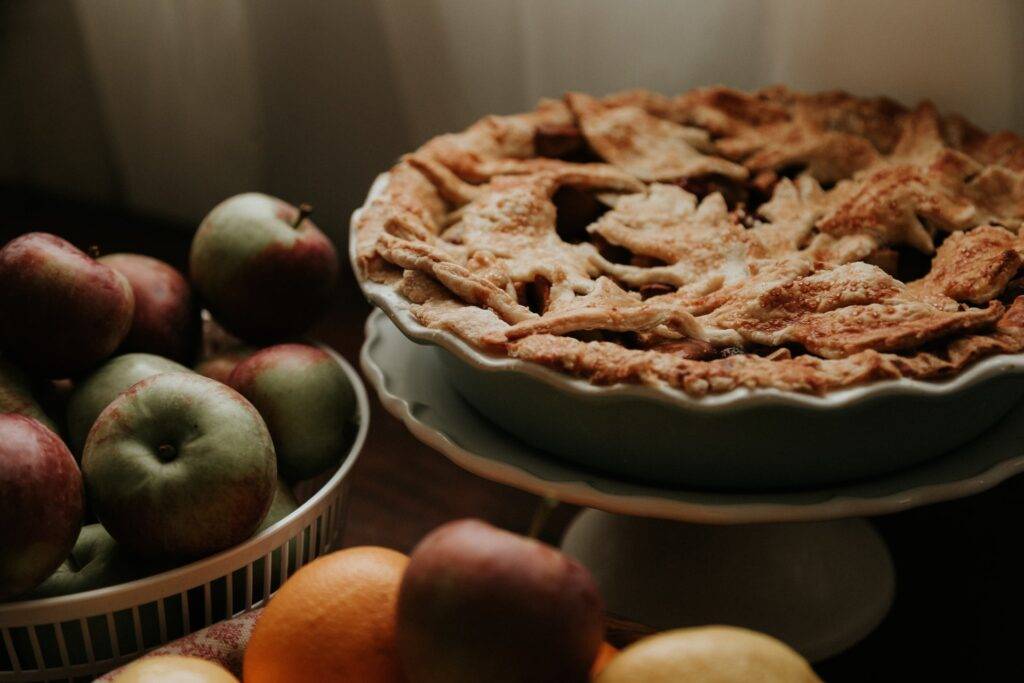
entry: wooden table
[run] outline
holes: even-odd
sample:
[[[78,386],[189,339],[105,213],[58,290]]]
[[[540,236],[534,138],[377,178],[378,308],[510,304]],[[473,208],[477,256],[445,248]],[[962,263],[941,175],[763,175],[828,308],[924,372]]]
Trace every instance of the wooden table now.
[[[876,524],[892,550],[897,574],[897,597],[891,614],[873,634],[850,650],[816,667],[826,681],[946,681],[1024,680],[1020,641],[1024,589],[1020,523],[1024,518],[1024,477],[977,496],[876,519]],[[536,508],[537,497],[472,476],[415,439],[373,399],[372,423],[368,443],[353,473],[352,499],[345,539],[345,545],[377,544],[407,551],[427,532],[444,521],[473,515],[512,530],[526,532]],[[135,251],[157,256],[183,269],[189,244],[188,227],[100,207],[90,207],[11,189],[0,189],[0,243],[29,230],[47,230],[61,235],[82,247],[98,244],[104,252]],[[346,269],[337,301],[313,332],[357,366],[368,307]],[[564,505],[549,519],[541,537],[555,544],[576,510]]]

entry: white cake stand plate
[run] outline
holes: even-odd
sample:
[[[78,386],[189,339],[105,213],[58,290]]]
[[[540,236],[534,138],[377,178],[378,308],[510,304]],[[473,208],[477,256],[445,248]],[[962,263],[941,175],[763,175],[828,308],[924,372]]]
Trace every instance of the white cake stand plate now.
[[[526,445],[477,414],[447,382],[433,347],[419,346],[405,338],[379,310],[366,321],[367,338],[361,353],[362,367],[385,407],[421,440],[474,474],[555,500],[593,508],[580,514],[566,533],[562,548],[588,567],[598,581],[610,612],[659,629],[718,622],[749,627],[777,636],[815,662],[850,647],[873,630],[884,617],[893,601],[895,584],[891,558],[883,541],[863,516],[885,514],[982,492],[1024,469],[1024,406],[1017,407],[986,436],[921,466],[880,479],[813,491],[738,493],[669,489],[617,479],[563,462]]]

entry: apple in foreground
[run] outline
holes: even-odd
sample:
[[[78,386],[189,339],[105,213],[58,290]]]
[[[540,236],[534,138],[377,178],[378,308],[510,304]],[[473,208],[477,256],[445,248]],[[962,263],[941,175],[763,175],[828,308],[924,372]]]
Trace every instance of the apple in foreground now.
[[[213,380],[189,372],[159,374],[139,382],[121,394],[101,412],[87,438],[82,463],[87,491],[97,518],[120,544],[146,558],[188,559],[206,556],[234,545],[252,536],[269,510],[276,484],[275,456],[270,434],[255,408],[237,392]]]
[[[59,429],[46,413],[35,397],[31,381],[22,370],[12,363],[0,357],[0,414],[19,414],[36,420],[56,433]]]
[[[262,349],[237,365],[227,383],[248,399],[262,415],[272,435],[281,473],[289,482],[304,479],[317,475],[336,464],[345,451],[356,409],[355,394],[346,374],[330,354],[319,348],[302,344],[283,344]]]
[[[234,335],[252,343],[268,343],[301,334],[323,313],[333,291],[338,271],[337,255],[332,243],[308,218],[308,210],[300,210],[281,200],[260,193],[246,193],[229,198],[218,205],[204,218],[193,239],[190,254],[190,277],[198,292],[216,320]]]
[[[187,365],[194,360],[200,345],[201,325],[199,307],[188,282],[178,270],[161,260],[138,254],[117,253],[101,256],[98,261],[122,274],[131,285],[135,301],[134,314],[130,330],[121,347],[123,352],[143,352],[159,355]]]
[[[69,442],[74,453],[81,454],[89,432],[98,416],[118,395],[140,381],[157,374],[169,372],[189,372],[188,368],[168,359],[150,354],[133,353],[117,356],[109,360],[76,386],[68,403],[67,416]]]
[[[83,372],[114,352],[130,331],[134,307],[134,296],[128,280],[115,270],[99,262],[64,240],[46,233],[29,233],[13,240],[0,249],[0,322],[0,347],[31,373],[50,378],[68,377]]]
[[[604,638],[603,605],[595,583],[586,569],[554,548],[474,520],[460,520],[443,525],[426,536],[414,550],[400,589],[397,611],[397,630],[399,651],[409,683],[516,682],[584,683],[589,680],[589,672]]]
[[[0,415],[0,552],[0,600],[16,596],[36,586],[54,571],[71,551],[81,527],[83,515],[83,485],[81,472],[67,448],[55,433],[31,418],[14,414]]]

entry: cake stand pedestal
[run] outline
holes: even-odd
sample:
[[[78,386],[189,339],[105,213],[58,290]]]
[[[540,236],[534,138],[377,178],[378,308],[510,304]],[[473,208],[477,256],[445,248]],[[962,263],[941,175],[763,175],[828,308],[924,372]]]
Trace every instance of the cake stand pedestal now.
[[[983,491],[1024,469],[1024,406],[1019,406],[984,436],[926,464],[878,479],[812,491],[741,493],[679,490],[620,480],[557,460],[522,443],[475,412],[447,382],[435,348],[411,343],[379,310],[367,319],[361,366],[388,411],[400,419],[415,436],[473,474],[540,495],[547,501],[562,501],[591,508],[579,514],[565,535],[562,548],[588,567],[598,581],[610,612],[659,629],[699,624],[722,623],[749,627],[777,636],[815,662],[845,650],[872,631],[884,617],[893,601],[895,580],[888,548],[864,516],[892,513]]]
[[[609,611],[658,629],[719,623],[742,626],[772,634],[795,648],[811,661],[818,661],[849,648],[873,630],[889,611],[894,595],[895,581],[890,557],[884,542],[868,522],[855,518],[835,521],[713,526],[622,515],[589,509],[578,515],[567,532],[561,548],[590,569],[601,589]]]

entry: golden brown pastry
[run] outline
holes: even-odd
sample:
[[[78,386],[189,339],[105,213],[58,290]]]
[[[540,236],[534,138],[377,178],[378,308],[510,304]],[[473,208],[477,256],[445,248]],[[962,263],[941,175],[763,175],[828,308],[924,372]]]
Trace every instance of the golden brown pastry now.
[[[927,101],[910,110],[885,98],[863,99],[843,93],[802,94],[779,86],[751,93],[713,86],[671,98],[636,90],[599,99],[579,93],[541,102],[532,113],[484,118],[463,132],[439,136],[399,162],[354,225],[359,277],[396,288],[420,324],[449,331],[483,350],[539,363],[600,383],[630,382],[669,385],[696,396],[747,386],[818,393],[890,377],[934,378],[953,374],[983,356],[1024,351],[1024,299],[1019,300],[1024,214],[1024,141],[1008,131],[989,135],[956,116],[944,117]]]

